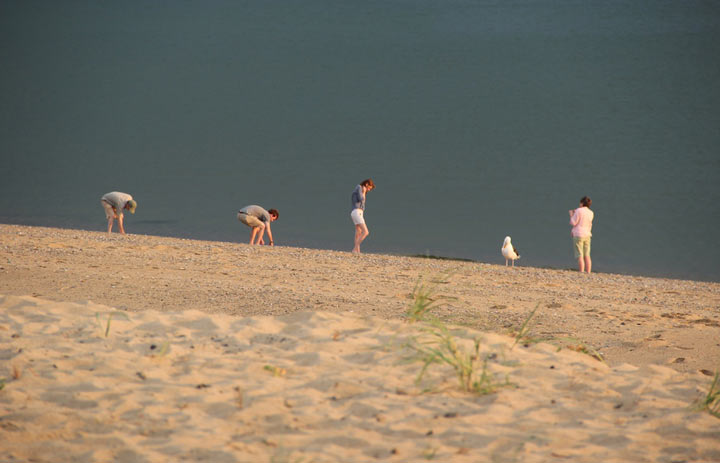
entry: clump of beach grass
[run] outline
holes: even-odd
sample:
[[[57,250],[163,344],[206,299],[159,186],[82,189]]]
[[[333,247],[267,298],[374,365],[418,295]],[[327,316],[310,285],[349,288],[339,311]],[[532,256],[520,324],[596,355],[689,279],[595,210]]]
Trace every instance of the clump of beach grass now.
[[[170,342],[166,340],[161,344],[159,349],[150,356],[157,359],[164,357],[169,353],[170,349]],[[155,350],[156,346],[154,344],[151,346],[151,350]]]
[[[498,381],[488,368],[488,360],[492,355],[484,355],[479,351],[482,344],[482,338],[478,337],[473,340],[473,346],[470,350],[460,346],[457,339],[445,324],[438,320],[431,320],[420,328],[422,334],[414,338],[408,343],[408,347],[415,352],[414,358],[422,362],[423,366],[416,379],[416,383],[420,382],[431,365],[438,364],[450,366],[454,371],[462,390],[480,395],[490,394],[502,387],[506,387],[511,385],[507,377],[502,381]]]
[[[281,377],[286,375],[288,371],[284,368],[277,366],[268,364],[263,367],[263,369],[270,372],[273,376],[277,377]]]
[[[603,363],[606,363],[601,353],[592,347],[588,345],[582,341],[576,338],[570,337],[564,337],[560,338],[555,338],[551,341],[556,345],[563,340],[565,342],[564,346],[559,344],[558,351],[564,347],[568,349],[588,355],[597,360]]]
[[[412,293],[412,301],[407,311],[407,316],[411,322],[416,322],[428,319],[431,315],[432,311],[446,305],[448,301],[457,299],[451,296],[439,295],[437,293],[438,286],[449,283],[450,273],[445,273],[426,282],[420,277],[416,283]]]
[[[427,460],[432,460],[436,458],[438,450],[436,447],[426,447],[422,452],[422,457]]]
[[[699,411],[706,411],[714,417],[720,418],[720,371],[716,371],[710,387],[705,397],[697,402],[695,409]]]
[[[530,333],[531,325],[530,323],[533,318],[539,307],[539,302],[535,308],[531,311],[515,334],[515,338],[514,342],[511,347],[512,350],[521,340],[525,344],[541,342],[542,341],[536,338],[531,338],[529,334]]]
[[[420,383],[431,365],[439,364],[448,366],[452,368],[463,391],[484,395],[495,392],[498,388],[512,385],[506,377],[504,382],[498,381],[488,368],[488,359],[496,356],[481,354],[482,338],[478,337],[472,341],[473,348],[462,347],[467,341],[457,339],[445,323],[432,314],[432,311],[455,299],[453,296],[437,295],[438,286],[449,282],[450,274],[445,273],[427,283],[422,278],[418,279],[412,294],[413,300],[406,314],[411,322],[417,322],[421,324],[419,328],[420,334],[411,338],[405,345],[413,352],[411,360],[420,361],[423,365],[416,379],[416,383]]]
[[[111,323],[112,319],[116,317],[124,318],[125,320],[129,321],[129,318],[127,314],[123,312],[116,311],[107,313],[107,320],[105,328],[104,335],[107,339],[110,331]],[[96,314],[96,319],[102,330],[102,323],[100,320],[101,315],[98,311]]]
[[[559,350],[565,348],[588,355],[603,363],[604,361],[602,354],[579,339],[572,337],[555,337],[543,338],[532,336],[531,331],[532,326],[531,322],[539,308],[539,302],[534,309],[530,312],[520,327],[512,333],[515,339],[511,349],[520,344],[526,346],[543,342],[555,345]]]

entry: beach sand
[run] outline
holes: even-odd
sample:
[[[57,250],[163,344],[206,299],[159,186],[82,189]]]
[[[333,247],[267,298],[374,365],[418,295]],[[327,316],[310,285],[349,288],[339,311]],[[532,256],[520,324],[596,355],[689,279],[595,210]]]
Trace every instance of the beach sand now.
[[[226,462],[498,461],[543,462],[547,461],[618,462],[720,461],[720,419],[691,408],[709,389],[713,373],[720,368],[720,284],[605,274],[584,275],[571,271],[504,266],[498,249],[498,265],[468,262],[276,247],[46,228],[0,225],[0,394],[0,461],[199,461]],[[434,285],[434,294],[445,304],[434,311],[463,351],[470,352],[478,339],[478,359],[486,359],[487,374],[496,390],[487,394],[462,391],[452,367],[432,364],[418,383],[423,364],[412,347],[438,339],[427,334],[425,323],[411,323],[406,316],[415,284]],[[534,309],[527,338],[516,344],[514,336]]]

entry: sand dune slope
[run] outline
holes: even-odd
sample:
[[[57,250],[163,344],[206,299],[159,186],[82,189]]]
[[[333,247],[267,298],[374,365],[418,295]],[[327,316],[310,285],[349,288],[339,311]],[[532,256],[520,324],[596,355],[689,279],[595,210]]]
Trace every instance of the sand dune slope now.
[[[504,332],[521,324],[535,308],[532,330],[535,336],[545,338],[574,338],[602,353],[608,364],[661,365],[683,372],[707,375],[720,368],[720,284],[597,273],[589,276],[573,271],[523,267],[507,268],[499,255],[500,265],[374,254],[352,255],[352,253],[278,246],[274,247],[170,238],[0,224],[0,294],[21,296],[29,295],[60,302],[92,301],[133,312],[146,310],[167,311],[197,310],[208,313],[242,316],[273,315],[318,311],[370,315],[385,319],[401,319],[411,300],[415,283],[447,276],[435,289],[437,297],[446,297],[445,304],[434,312],[446,322],[468,326],[485,331]],[[596,269],[602,272],[602,257],[596,257]]]
[[[288,315],[240,317],[191,310],[127,312],[92,303],[55,302],[26,296],[0,296],[0,376],[5,378],[0,394],[0,461],[150,462],[173,461],[249,462],[481,461],[528,462],[621,462],[720,461],[720,420],[689,406],[709,388],[709,379],[660,366],[605,365],[588,355],[544,344],[515,345],[511,337],[458,327],[451,332],[459,348],[471,351],[474,339],[480,339],[479,355],[487,361],[487,373],[498,390],[484,395],[462,391],[451,367],[432,365],[419,383],[415,381],[422,367],[410,346],[436,339],[423,333],[423,324],[344,313],[299,312]]]

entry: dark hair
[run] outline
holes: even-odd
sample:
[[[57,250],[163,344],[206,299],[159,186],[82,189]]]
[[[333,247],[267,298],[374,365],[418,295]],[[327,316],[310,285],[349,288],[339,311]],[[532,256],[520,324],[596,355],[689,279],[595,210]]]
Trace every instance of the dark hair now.
[[[279,218],[279,212],[275,209],[269,209],[268,212],[271,215],[273,215],[277,218],[275,219]]]
[[[375,188],[375,185],[372,179],[366,179],[361,182],[361,185],[367,187]]]
[[[580,203],[582,206],[586,207],[590,207],[592,203],[591,197],[585,196],[581,198]]]

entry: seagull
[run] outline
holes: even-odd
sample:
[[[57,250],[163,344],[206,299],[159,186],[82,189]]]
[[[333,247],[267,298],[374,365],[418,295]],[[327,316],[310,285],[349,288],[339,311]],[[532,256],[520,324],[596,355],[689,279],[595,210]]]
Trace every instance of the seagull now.
[[[503,244],[501,250],[502,254],[505,258],[506,266],[508,265],[508,260],[512,261],[513,268],[515,260],[520,258],[519,252],[517,250],[511,242],[511,238],[508,236],[506,236]]]

